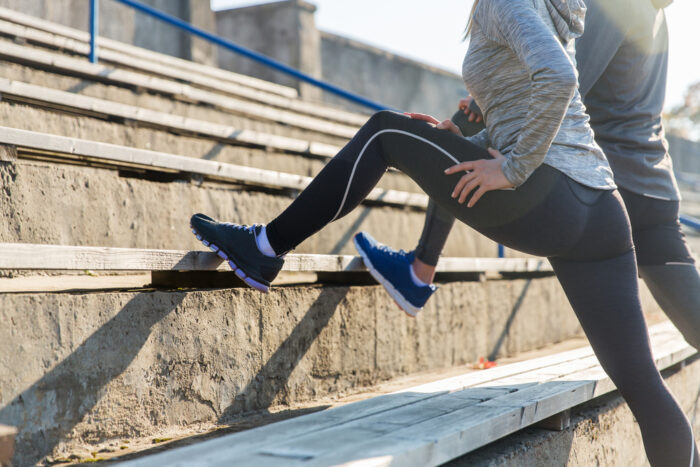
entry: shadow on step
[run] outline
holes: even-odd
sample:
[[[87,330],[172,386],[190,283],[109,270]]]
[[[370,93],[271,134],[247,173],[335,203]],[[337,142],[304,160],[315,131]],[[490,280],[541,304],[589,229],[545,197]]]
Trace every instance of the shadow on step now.
[[[89,337],[66,358],[0,410],[0,422],[15,426],[19,429],[16,450],[17,455],[22,454],[22,462],[17,464],[34,463],[47,455],[73,431],[74,427],[90,414],[103,395],[104,387],[125,371],[138,354],[150,335],[153,326],[163,319],[182,303],[185,294],[155,294],[147,293],[138,295],[127,303],[117,314]],[[158,295],[160,306],[154,306],[154,295]],[[54,423],[49,428],[45,423],[48,417]]]
[[[289,377],[335,313],[338,306],[345,298],[349,290],[348,287],[322,288],[319,295],[302,318],[289,335],[279,346],[256,375],[236,397],[233,402],[222,414],[219,419],[219,423],[227,423],[244,413],[253,410],[264,410],[269,408],[276,399],[286,400],[286,390]]]

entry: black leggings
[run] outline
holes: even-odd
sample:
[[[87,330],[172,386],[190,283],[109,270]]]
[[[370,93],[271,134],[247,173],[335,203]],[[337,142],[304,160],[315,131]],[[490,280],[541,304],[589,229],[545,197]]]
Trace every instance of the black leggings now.
[[[461,174],[445,175],[443,170],[459,162],[490,157],[486,151],[455,135],[396,113],[383,111],[374,115],[287,209],[267,226],[267,234],[273,248],[279,253],[289,251],[330,222],[353,210],[375,186],[389,166],[397,168],[413,179],[445,211],[490,238],[511,248],[540,256],[548,257],[602,366],[621,392],[639,422],[648,458],[654,466],[689,466],[692,454],[698,464],[691,429],[682,411],[666,387],[654,364],[638,293],[636,264],[628,218],[620,196],[616,191],[595,190],[584,187],[553,168],[543,165],[517,190],[490,191],[471,209],[451,198],[451,193]]]

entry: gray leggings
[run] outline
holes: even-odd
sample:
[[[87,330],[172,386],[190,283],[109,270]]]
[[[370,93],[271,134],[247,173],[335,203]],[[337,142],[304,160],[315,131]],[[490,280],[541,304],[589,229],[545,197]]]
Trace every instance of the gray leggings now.
[[[445,175],[443,171],[458,162],[488,158],[486,151],[451,133],[392,112],[379,112],[370,119],[287,209],[267,225],[268,238],[274,250],[281,253],[290,250],[330,222],[345,215],[355,208],[374,187],[389,167],[398,168],[414,180],[445,211],[490,238],[511,248],[548,258],[602,366],[620,391],[638,421],[649,460],[653,466],[688,466],[692,457],[700,467],[691,429],[685,416],[665,385],[654,363],[639,297],[636,262],[629,223],[622,200],[617,192],[586,188],[552,167],[542,164],[518,190],[499,190],[486,193],[473,208],[468,208],[451,198],[451,192],[461,175]]]

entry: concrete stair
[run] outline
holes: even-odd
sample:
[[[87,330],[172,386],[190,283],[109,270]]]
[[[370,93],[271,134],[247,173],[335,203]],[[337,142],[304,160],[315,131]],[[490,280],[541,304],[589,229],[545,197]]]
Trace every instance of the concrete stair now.
[[[90,458],[93,446],[194,432],[248,419],[252,414],[275,411],[338,396],[358,394],[392,378],[470,364],[480,357],[503,358],[578,336],[581,330],[547,264],[509,251],[509,260],[495,260],[496,245],[461,224],[454,229],[440,266],[440,291],[416,320],[407,319],[363,269],[350,242],[353,233],[364,229],[391,246],[412,249],[421,231],[427,198],[409,178],[391,171],[363,205],[300,246],[270,294],[263,295],[246,288],[210,254],[203,251],[187,226],[190,215],[199,211],[232,222],[266,222],[291,201],[368,117],[301,100],[292,89],[101,39],[101,64],[91,65],[85,59],[87,34],[0,8],[0,216],[0,322],[12,324],[0,328],[0,423],[17,426],[15,465],[26,465],[71,457]],[[650,317],[658,311],[645,291]]]

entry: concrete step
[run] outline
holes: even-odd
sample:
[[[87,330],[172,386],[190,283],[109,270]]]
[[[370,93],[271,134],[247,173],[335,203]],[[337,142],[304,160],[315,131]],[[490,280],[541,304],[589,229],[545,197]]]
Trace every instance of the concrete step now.
[[[309,154],[318,157],[332,157],[339,151],[340,147],[309,140],[304,140],[238,128],[229,125],[212,123],[197,119],[174,115],[160,111],[152,110],[88,96],[77,95],[72,93],[0,78],[0,91],[6,101],[31,103],[44,107],[72,113],[106,119],[117,119],[138,125],[159,128],[176,133],[197,135],[204,138],[240,145],[248,145],[271,148],[294,153]]]
[[[337,109],[324,105],[315,104],[299,100],[295,90],[261,80],[198,64],[143,49],[104,38],[99,38],[100,50],[100,61],[115,66],[190,84],[200,88],[274,106],[303,114],[319,117],[332,121],[353,126],[361,125],[366,118],[365,116]],[[65,53],[85,57],[89,51],[88,38],[85,32],[69,28],[18,13],[11,10],[1,9],[0,14],[4,24],[0,26],[0,33],[10,37],[18,37],[30,43],[58,49]]]
[[[45,456],[66,457],[73,452],[91,452],[87,444],[153,436],[228,423],[257,410],[276,410],[325,397],[355,393],[392,377],[468,364],[485,355],[503,356],[539,347],[577,335],[579,327],[555,278],[523,280],[445,283],[418,319],[408,319],[380,286],[279,287],[264,295],[249,289],[160,291],[13,293],[0,294],[0,320],[14,325],[0,328],[0,423],[18,426],[16,465],[28,465]]]
[[[297,138],[313,140],[330,144],[342,144],[355,133],[358,128],[331,122],[315,117],[307,116],[291,111],[210,92],[179,83],[143,74],[90,63],[83,58],[73,58],[41,49],[16,44],[7,40],[0,40],[0,56],[2,60],[1,76],[5,78],[88,96],[100,98],[221,124],[226,123],[237,127]]]
[[[321,170],[327,161],[326,157],[313,157],[308,154],[301,154],[252,145],[241,145],[237,142],[229,139],[224,140],[192,134],[176,134],[166,128],[156,128],[138,125],[123,119],[107,119],[61,112],[32,103],[15,103],[0,100],[0,125],[15,128],[120,145],[204,159],[230,163],[306,176],[313,176]],[[397,172],[388,172],[378,184],[383,188],[422,193],[419,187],[406,176]]]
[[[194,248],[199,244],[189,230],[189,217],[196,212],[205,212],[218,218],[241,223],[266,222],[285,208],[305,182],[297,177],[271,173],[238,167],[238,175],[233,174],[231,166],[205,161],[141,152],[123,148],[9,129],[3,129],[0,140],[15,145],[18,160],[0,164],[4,189],[0,192],[2,217],[9,220],[0,226],[0,240],[6,242],[43,243],[167,249]],[[304,253],[355,254],[350,238],[359,230],[369,230],[380,239],[397,247],[412,248],[422,229],[424,210],[404,207],[415,202],[417,208],[425,205],[425,196],[377,191],[375,205],[362,206],[304,242],[297,251]],[[495,256],[496,244],[459,224],[450,238],[444,254],[452,256]],[[158,156],[164,161],[158,171],[145,171],[136,158],[140,153],[151,166]],[[117,164],[94,156],[110,154],[124,162]],[[384,203],[398,196],[395,207]],[[69,165],[63,162],[96,165],[92,166]],[[88,161],[80,158],[93,155]],[[40,157],[47,160],[24,159]],[[383,204],[376,204],[385,197]]]
[[[157,465],[205,467],[233,463],[244,466],[303,465],[307,466],[352,465],[370,462],[374,465],[438,466],[505,436],[556,416],[566,418],[570,409],[614,391],[615,386],[600,366],[590,346],[579,349],[503,366],[484,372],[474,372],[405,389],[398,392],[250,430],[121,464],[132,467]],[[667,322],[651,327],[650,336],[657,366],[662,370],[682,362],[695,355],[697,351],[684,341],[679,331]],[[569,427],[566,420],[558,429]]]
[[[215,72],[217,77],[226,81],[242,84],[249,87],[265,90],[283,96],[296,97],[297,93],[294,89],[247,76],[229,72],[205,65],[199,64],[143,49],[116,41],[100,37],[97,41],[101,47],[110,50],[119,50],[135,58],[139,57],[149,59],[157,63],[165,63],[186,69],[210,75]],[[33,29],[46,32],[58,37],[81,43],[88,43],[90,36],[87,32],[65,26],[28,15],[23,14],[15,10],[1,8],[0,13],[0,18],[7,21]]]

